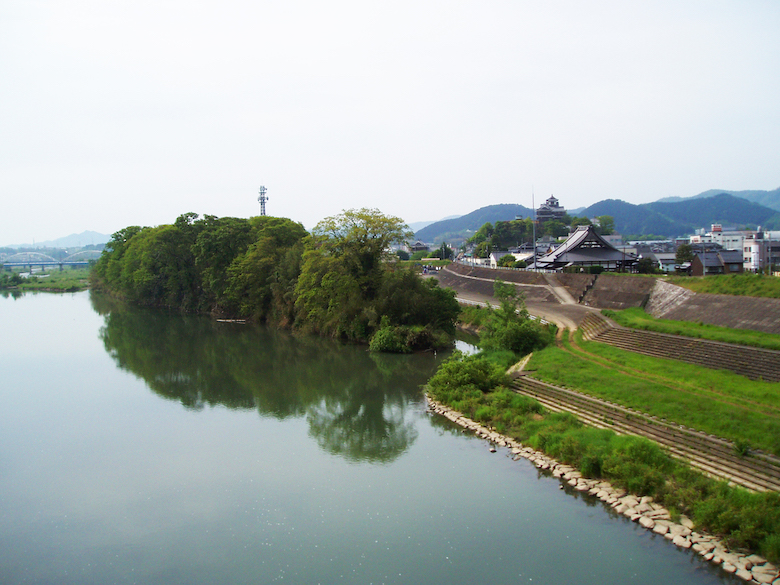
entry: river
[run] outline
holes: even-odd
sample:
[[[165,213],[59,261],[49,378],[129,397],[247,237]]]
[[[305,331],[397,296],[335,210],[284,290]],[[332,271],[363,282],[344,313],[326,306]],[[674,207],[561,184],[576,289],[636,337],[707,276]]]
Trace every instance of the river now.
[[[490,454],[488,446],[441,418],[427,414],[421,388],[444,355],[374,356],[362,348],[250,326],[118,306],[103,296],[84,293],[0,296],[0,399],[0,583],[78,584],[345,583],[354,584],[602,584],[606,583],[669,584],[736,583],[736,579],[614,513],[594,499],[564,489],[525,460],[512,461],[505,449]]]

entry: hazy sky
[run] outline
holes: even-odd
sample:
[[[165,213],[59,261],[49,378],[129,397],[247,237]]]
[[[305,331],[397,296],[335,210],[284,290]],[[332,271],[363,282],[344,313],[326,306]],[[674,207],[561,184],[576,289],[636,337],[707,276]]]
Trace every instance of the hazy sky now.
[[[780,186],[780,1],[635,1],[415,0],[374,1],[240,0],[3,0],[0,6],[0,245],[40,241],[87,230],[111,233],[126,226],[171,223],[184,212],[245,217],[259,214],[258,187],[268,187],[268,214],[293,218],[310,228],[324,217],[355,207],[373,207],[411,222],[465,213],[491,203],[519,203],[530,207],[533,187],[537,203],[553,193],[569,209],[612,197],[640,204],[670,195],[687,196],[709,189],[773,189]]]

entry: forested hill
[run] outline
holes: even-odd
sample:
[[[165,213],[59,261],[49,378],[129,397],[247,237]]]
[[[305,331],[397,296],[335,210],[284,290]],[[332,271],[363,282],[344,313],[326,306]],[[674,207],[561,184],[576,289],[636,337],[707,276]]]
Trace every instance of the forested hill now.
[[[607,200],[599,202],[585,209],[581,215],[589,217],[604,215],[610,215],[614,218],[617,231],[624,235],[656,234],[663,236],[678,236],[692,233],[698,228],[709,228],[710,224],[720,223],[725,226],[746,227],[754,228],[759,224],[765,229],[780,229],[780,214],[773,209],[724,193],[712,197],[687,199],[679,202],[658,202],[636,205],[619,200]]]
[[[517,216],[528,217],[533,216],[533,211],[521,205],[515,204],[496,204],[480,208],[466,215],[433,223],[416,232],[415,237],[427,243],[468,239],[487,222],[494,223],[498,221],[513,221]]]
[[[659,203],[673,203],[682,202],[694,199],[710,198],[720,194],[724,193],[756,203],[780,212],[780,188],[778,188],[770,191],[764,190],[753,190],[733,191],[712,189],[688,198],[678,197],[669,197],[658,200]]]

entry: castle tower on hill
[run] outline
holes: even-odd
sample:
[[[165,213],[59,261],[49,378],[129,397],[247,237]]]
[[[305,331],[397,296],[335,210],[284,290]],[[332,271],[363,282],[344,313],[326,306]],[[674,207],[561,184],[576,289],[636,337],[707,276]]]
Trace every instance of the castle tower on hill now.
[[[544,203],[542,203],[536,211],[536,220],[539,225],[551,220],[563,221],[563,219],[566,214],[566,210],[559,205],[558,199],[551,195]]]

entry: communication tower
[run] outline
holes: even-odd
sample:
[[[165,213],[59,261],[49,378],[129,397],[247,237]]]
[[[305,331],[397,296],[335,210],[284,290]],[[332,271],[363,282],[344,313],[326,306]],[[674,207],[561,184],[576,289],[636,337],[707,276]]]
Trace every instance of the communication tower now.
[[[260,202],[261,212],[261,216],[266,216],[266,210],[265,206],[266,202],[269,198],[266,194],[267,190],[264,186],[261,186],[259,190],[260,196],[259,194],[258,201]]]

